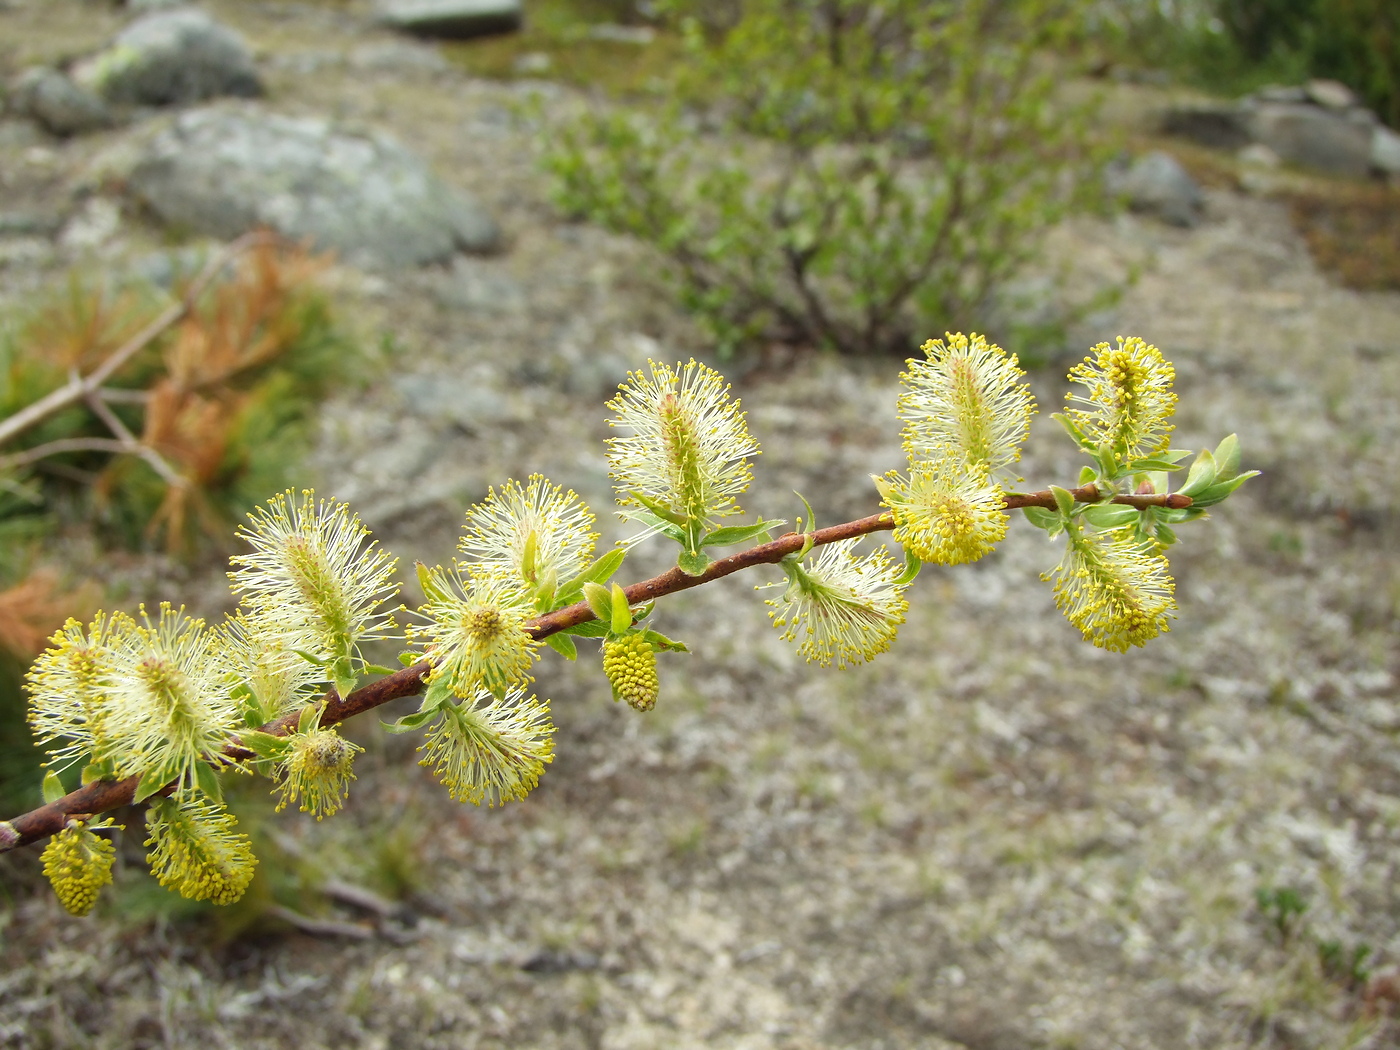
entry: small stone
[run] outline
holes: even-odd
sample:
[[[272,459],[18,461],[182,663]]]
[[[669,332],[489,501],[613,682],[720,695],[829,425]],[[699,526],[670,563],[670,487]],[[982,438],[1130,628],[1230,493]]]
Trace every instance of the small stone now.
[[[1273,170],[1278,168],[1281,163],[1281,159],[1276,152],[1266,145],[1259,143],[1254,143],[1239,151],[1237,158],[1241,164],[1251,167]]]
[[[1163,151],[1153,151],[1138,159],[1125,171],[1110,174],[1108,185],[1111,192],[1125,197],[1132,210],[1154,214],[1169,224],[1186,227],[1195,226],[1200,222],[1205,199],[1196,183],[1175,158]]]
[[[51,68],[35,68],[21,75],[12,89],[11,104],[14,109],[30,117],[51,133],[60,136],[76,135],[106,127],[112,123],[112,117],[103,101],[94,93],[75,83],[62,73]]]
[[[522,24],[522,0],[377,0],[375,7],[376,15],[381,24],[403,31],[424,36],[458,39],[516,31]]]
[[[186,104],[218,96],[255,97],[263,91],[250,50],[241,36],[197,10],[181,9],[149,14],[121,31],[111,46],[76,68],[75,78],[111,102],[132,105],[161,105]]]
[[[1313,79],[1306,84],[1304,89],[1308,100],[1327,109],[1342,110],[1358,105],[1358,98],[1351,89],[1339,81],[1327,79]]]
[[[1381,174],[1394,177],[1400,174],[1400,132],[1377,123],[1372,132],[1371,155],[1370,159],[1372,168]]]

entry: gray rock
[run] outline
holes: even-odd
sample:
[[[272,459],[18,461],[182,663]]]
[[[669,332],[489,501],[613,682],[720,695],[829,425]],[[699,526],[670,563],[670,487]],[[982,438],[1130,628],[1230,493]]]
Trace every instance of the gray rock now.
[[[153,140],[129,175],[128,188],[165,222],[227,239],[258,226],[268,226],[294,238],[309,238],[317,248],[334,250],[354,265],[390,268],[444,261],[458,250],[485,252],[499,246],[499,227],[476,201],[449,188],[433,175],[422,160],[390,138],[338,132],[327,121],[207,107],[182,114],[170,129]]]
[[[30,117],[51,133],[61,136],[75,135],[109,126],[112,122],[112,116],[104,102],[92,92],[76,84],[62,73],[54,69],[41,67],[29,70],[19,77],[12,90],[10,105],[18,112]]]
[[[375,11],[381,24],[418,35],[458,39],[519,30],[523,17],[521,0],[376,0]]]
[[[1201,220],[1204,199],[1199,187],[1175,158],[1165,152],[1153,151],[1138,159],[1125,169],[1110,172],[1108,183],[1110,191],[1125,197],[1132,210],[1154,214],[1169,224],[1186,227],[1196,226]]]
[[[82,64],[75,72],[77,79],[113,103],[140,105],[186,104],[219,96],[253,97],[262,94],[262,86],[250,51],[242,37],[198,10],[184,9],[146,15],[121,32],[110,47]]]
[[[1252,140],[1248,109],[1235,104],[1198,104],[1170,109],[1162,116],[1161,129],[1164,133],[1186,138],[1205,146],[1218,149],[1237,150],[1249,144]]]
[[[1345,110],[1359,105],[1359,100],[1351,89],[1339,81],[1324,79],[1315,79],[1308,82],[1304,88],[1308,100],[1322,107],[1335,110]]]
[[[447,60],[430,45],[414,44],[399,40],[393,40],[362,45],[350,52],[349,61],[353,68],[368,72],[381,72],[399,75],[420,73],[425,74],[435,74],[445,72],[451,68]]]
[[[1373,170],[1388,176],[1400,176],[1400,133],[1378,123],[1372,130],[1371,163]]]
[[[0,211],[0,237],[12,237],[33,236],[46,237],[54,235],[62,225],[62,219],[57,216],[35,212],[13,211]]]
[[[1363,114],[1340,113],[1312,105],[1275,102],[1260,102],[1251,107],[1249,123],[1252,139],[1268,146],[1286,162],[1346,176],[1363,177],[1368,174],[1371,164],[1373,125]]]

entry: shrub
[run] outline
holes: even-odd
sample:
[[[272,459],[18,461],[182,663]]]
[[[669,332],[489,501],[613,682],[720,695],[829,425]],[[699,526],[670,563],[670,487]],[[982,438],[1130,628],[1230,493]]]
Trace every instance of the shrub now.
[[[1078,32],[1077,0],[970,0],[962,3],[856,0],[759,0],[743,5],[705,5],[678,0],[665,8],[687,40],[686,57],[665,87],[669,103],[629,109],[597,109],[556,129],[545,163],[557,180],[557,201],[567,213],[652,242],[669,258],[680,297],[726,349],[761,338],[836,348],[847,353],[908,352],[915,332],[961,327],[986,311],[999,289],[1036,254],[1041,233],[1070,207],[1097,158],[1085,142],[1090,107],[1057,100],[1061,65],[1050,57]]]

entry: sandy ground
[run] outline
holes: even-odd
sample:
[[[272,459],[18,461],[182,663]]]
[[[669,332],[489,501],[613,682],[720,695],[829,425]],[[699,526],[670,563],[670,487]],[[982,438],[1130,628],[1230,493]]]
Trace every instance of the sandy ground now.
[[[266,1047],[933,1048],[949,1050],[1387,1047],[1400,1036],[1387,1013],[1400,997],[1399,856],[1397,479],[1389,457],[1400,444],[1400,294],[1348,292],[1319,275],[1278,202],[1212,190],[1205,224],[1182,232],[1143,219],[1079,220],[1056,232],[1054,247],[1084,289],[1142,274],[1083,341],[1140,333],[1177,363],[1181,402],[1177,445],[1198,448],[1238,430],[1248,465],[1266,473],[1207,522],[1188,528],[1173,560],[1181,609],[1172,634],[1121,658],[1088,648],[1059,616],[1039,575],[1059,557],[1038,531],[1016,527],[1000,552],[975,567],[922,574],[896,647],[879,662],[845,673],[808,668],[768,625],[754,574],[668,600],[656,624],[694,649],[664,661],[662,703],[646,718],[611,703],[595,659],[541,664],[537,685],[556,710],[559,757],[530,801],[493,812],[455,805],[413,761],[412,742],[364,724],[351,732],[367,746],[346,814],[321,824],[282,813],[249,791],[239,810],[260,841],[263,873],[246,903],[219,915],[160,902],[139,871],[139,818],[131,819],[118,894],[93,919],[68,918],[35,876],[35,853],[0,860],[0,1045],[19,1047]],[[271,82],[270,110],[321,113],[395,131],[496,212],[511,241],[506,254],[413,274],[332,273],[338,306],[367,336],[393,333],[393,373],[328,405],[307,480],[354,502],[383,541],[408,559],[449,557],[462,508],[494,481],[540,469],[607,511],[602,400],[628,366],[705,349],[646,276],[655,266],[642,248],[557,219],[534,165],[537,137],[514,103],[528,95],[566,104],[558,87],[477,82],[455,73],[357,72],[343,57],[377,34],[360,20],[320,7],[226,2],[207,5],[254,40]],[[854,363],[816,354],[742,370],[737,387],[764,450],[748,509],[791,518],[800,489],[829,524],[876,508],[866,475],[897,466],[897,362]],[[93,174],[141,128],[67,142],[25,137],[11,122],[0,135],[8,205],[54,209],[68,222],[58,239],[0,238],[0,300],[14,305],[85,257],[114,266],[161,243]],[[8,3],[0,21],[12,65],[74,53],[107,38],[118,19],[94,2]],[[1063,394],[1063,361],[1032,377],[1042,408],[1024,466],[1029,485],[1072,481],[1079,464],[1046,417]],[[217,572],[179,574],[155,561],[136,587],[170,587],[209,612],[228,605]],[[381,921],[322,892],[333,881],[371,888],[401,905]],[[423,389],[456,383],[485,394],[469,411],[445,398],[423,409]],[[276,907],[341,923],[341,936],[295,932]],[[625,572],[637,578],[661,567],[664,552],[640,550]],[[1284,889],[1307,906],[1291,918],[1269,904]]]

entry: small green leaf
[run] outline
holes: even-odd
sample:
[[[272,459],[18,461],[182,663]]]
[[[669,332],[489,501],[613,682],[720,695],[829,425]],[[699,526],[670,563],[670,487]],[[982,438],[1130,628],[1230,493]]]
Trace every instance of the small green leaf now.
[[[1047,532],[1052,536],[1056,535],[1063,527],[1063,518],[1057,513],[1038,506],[1022,507],[1023,514],[1032,525]]]
[[[1098,475],[1094,468],[1088,465],[1081,466],[1078,482],[1080,486],[1084,486],[1096,481]]]
[[[419,712],[431,712],[439,710],[442,706],[454,698],[448,678],[442,677],[429,683],[419,707]]]
[[[42,793],[45,804],[53,803],[67,794],[59,777],[55,771],[50,770],[45,773],[42,783]]]
[[[304,706],[299,714],[297,732],[302,733],[307,733],[318,727],[322,708],[320,701]]]
[[[528,583],[536,582],[538,551],[538,531],[532,528],[527,535],[522,550],[521,570],[524,580]]]
[[[557,592],[555,599],[560,604],[572,604],[581,594],[583,586],[587,582],[605,583],[616,573],[623,563],[626,553],[623,548],[615,548],[596,560],[575,577],[563,584]]]
[[[558,572],[551,566],[541,577],[535,589],[535,600],[536,608],[542,612],[552,611],[555,607],[555,598],[558,582]]]
[[[803,505],[805,516],[796,523],[796,527],[801,531],[805,533],[811,533],[815,531],[815,514],[808,500],[801,494],[794,490],[794,494],[799,498]]]
[[[421,658],[421,654],[411,651],[404,651],[399,653],[397,658],[400,664],[404,667],[408,667],[418,662]]]
[[[1231,434],[1222,440],[1214,452],[1214,457],[1218,465],[1218,472],[1217,477],[1221,480],[1231,479],[1238,475],[1240,466],[1240,443],[1236,434]]]
[[[1207,450],[1203,450],[1193,463],[1186,479],[1182,486],[1177,490],[1180,494],[1193,496],[1211,486],[1216,481],[1218,474],[1218,466],[1211,452]]]
[[[1156,471],[1170,472],[1180,470],[1181,466],[1175,459],[1162,456],[1156,456],[1134,460],[1129,463],[1124,472],[1128,474],[1138,474]]]
[[[1168,525],[1164,523],[1158,523],[1153,531],[1153,533],[1158,542],[1166,546],[1170,546],[1176,543],[1178,538],[1176,532]]]
[[[607,623],[595,619],[564,629],[561,633],[581,637],[599,638],[607,636],[609,628]]]
[[[871,474],[870,476],[872,481],[876,487],[882,501],[887,504],[896,493],[896,487],[888,478],[880,475]]]
[[[685,543],[686,531],[684,527],[662,519],[646,510],[628,507],[618,509],[618,513],[624,518],[635,521],[656,532],[669,538],[678,543]]]
[[[1062,487],[1052,485],[1051,490],[1060,514],[1063,518],[1068,519],[1074,514],[1076,502],[1072,493]]]
[[[548,636],[545,640],[548,645],[567,659],[573,661],[577,659],[577,647],[573,640],[564,633],[556,633]]]
[[[1115,529],[1126,525],[1138,519],[1140,511],[1130,506],[1115,504],[1098,504],[1086,508],[1083,512],[1083,518],[1098,529]]]
[[[391,723],[381,721],[381,724],[389,734],[400,735],[417,730],[438,716],[438,709],[429,710],[416,712],[402,717]]]
[[[660,651],[690,652],[685,643],[670,638],[652,629],[648,629],[642,632],[644,639]]]
[[[762,520],[750,525],[725,527],[714,530],[702,537],[700,547],[726,546],[745,542],[761,535],[766,536],[772,529],[787,523],[782,520]]]
[[[209,798],[217,802],[222,802],[223,796],[219,776],[212,766],[208,762],[200,761],[195,764],[195,775],[196,783],[200,791]]]
[[[902,573],[894,582],[894,586],[903,587],[912,583],[923,567],[923,561],[906,548],[904,550],[905,565]]]
[[[684,573],[693,577],[702,575],[711,563],[710,558],[702,552],[682,551],[678,558],[678,565]]]
[[[631,608],[625,593],[620,585],[613,583],[611,593],[611,608],[610,623],[612,635],[622,635],[631,627],[632,621]]]
[[[133,802],[138,803],[143,801],[161,791],[174,777],[162,767],[143,773],[133,796]]]
[[[435,570],[431,569],[422,562],[416,562],[415,566],[417,577],[426,599],[434,601],[446,601],[450,600],[450,595],[434,582],[432,574]],[[442,566],[437,566],[435,571],[441,571]]]
[[[395,673],[394,669],[376,664],[366,664],[361,667],[363,672],[370,674],[383,675],[389,675]]]
[[[610,591],[606,587],[591,581],[583,585],[583,597],[587,602],[594,616],[605,624],[611,621],[612,613],[612,599]]]
[[[1220,480],[1199,494],[1193,497],[1193,509],[1203,509],[1220,503],[1235,491],[1246,481],[1260,473],[1259,471],[1249,471],[1226,480]]]
[[[324,668],[329,665],[330,660],[300,649],[293,648],[291,651],[313,666]]]
[[[659,519],[678,526],[686,526],[689,520],[686,516],[675,511],[665,504],[638,492],[631,492],[628,496],[644,507]]]
[[[239,740],[242,746],[252,751],[261,759],[279,759],[283,757],[290,746],[290,742],[284,737],[257,731],[245,731],[239,735]]]
[[[1092,441],[1067,413],[1054,413],[1051,418],[1060,423],[1072,439],[1082,448],[1088,451],[1094,451],[1094,445]]]

